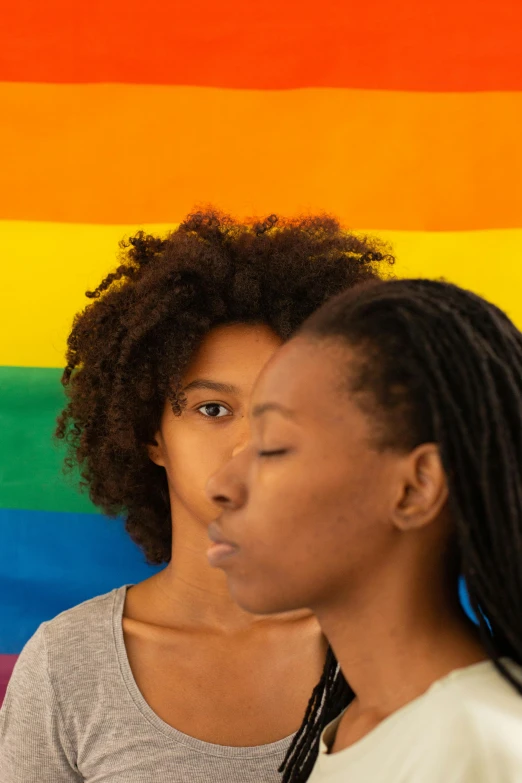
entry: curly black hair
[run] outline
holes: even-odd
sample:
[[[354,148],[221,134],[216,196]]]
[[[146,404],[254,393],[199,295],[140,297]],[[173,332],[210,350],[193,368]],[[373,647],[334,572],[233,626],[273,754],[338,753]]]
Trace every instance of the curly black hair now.
[[[82,487],[87,488],[92,502],[110,516],[124,516],[127,533],[143,551],[149,564],[167,563],[171,556],[171,522],[169,496],[165,471],[150,460],[147,445],[153,443],[167,399],[179,415],[183,405],[181,383],[185,369],[204,336],[217,325],[240,322],[265,323],[285,341],[327,298],[360,282],[384,276],[394,260],[388,247],[376,239],[345,232],[336,220],[324,215],[284,220],[272,215],[263,222],[239,222],[211,208],[191,214],[164,238],[140,232],[121,244],[120,265],[86,296],[95,300],[75,317],[68,341],[67,362],[62,379],[69,401],[57,421],[56,437],[67,442],[66,467],[79,466]]]

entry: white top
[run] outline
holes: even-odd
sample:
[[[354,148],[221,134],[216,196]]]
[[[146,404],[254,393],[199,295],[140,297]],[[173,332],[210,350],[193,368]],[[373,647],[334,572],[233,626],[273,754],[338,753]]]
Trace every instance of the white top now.
[[[320,753],[308,783],[522,783],[522,697],[497,671],[491,661],[486,661],[453,672],[435,683],[422,695],[391,715],[360,740],[345,749],[330,755],[327,750],[332,745],[340,718],[329,725],[323,733]],[[522,682],[522,668],[503,658],[512,673]]]

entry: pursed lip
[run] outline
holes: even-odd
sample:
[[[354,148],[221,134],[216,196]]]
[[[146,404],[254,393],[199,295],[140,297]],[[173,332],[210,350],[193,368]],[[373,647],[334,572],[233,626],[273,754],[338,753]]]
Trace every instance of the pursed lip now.
[[[208,536],[213,543],[207,551],[207,557],[210,565],[214,567],[225,567],[221,565],[236,554],[239,550],[238,545],[226,539],[223,535],[217,520],[209,525],[208,530]]]
[[[229,546],[237,549],[238,545],[224,537],[220,527],[218,521],[214,521],[209,525],[208,530],[208,535],[211,541],[215,544],[221,544]]]

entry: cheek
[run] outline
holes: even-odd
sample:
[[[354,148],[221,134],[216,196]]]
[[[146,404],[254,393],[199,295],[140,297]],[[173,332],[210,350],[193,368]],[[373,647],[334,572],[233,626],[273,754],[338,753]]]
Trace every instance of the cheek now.
[[[207,431],[184,426],[181,420],[165,434],[164,460],[173,506],[178,499],[195,515],[202,517],[204,522],[215,517],[216,507],[207,499],[206,486],[208,480],[230,457],[232,448],[229,442],[230,438],[224,436],[223,432]]]
[[[234,531],[241,550],[236,562],[228,570],[230,590],[236,602],[246,610],[260,614],[281,612],[311,606],[317,592],[325,590],[325,586],[332,578],[332,567],[340,552],[340,523],[338,511],[341,499],[339,494],[345,482],[328,473],[324,476],[296,470],[295,475],[285,471],[284,480],[268,475],[258,482],[255,493],[250,494],[248,505],[238,517]]]
[[[284,482],[260,482],[237,526],[241,555],[228,573],[231,594],[244,609],[261,614],[287,611],[306,607],[312,608],[342,590],[353,588],[367,575],[378,552],[386,546],[386,534],[375,489],[366,486],[358,472],[350,476],[325,460],[316,462],[314,470],[296,472],[295,479],[287,472]]]

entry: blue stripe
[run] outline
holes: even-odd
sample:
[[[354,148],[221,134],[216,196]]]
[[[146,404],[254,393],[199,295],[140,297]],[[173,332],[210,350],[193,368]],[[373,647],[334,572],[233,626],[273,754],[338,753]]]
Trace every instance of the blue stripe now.
[[[81,602],[126,583],[135,583],[147,578],[161,569],[146,565],[141,550],[131,541],[125,531],[121,520],[110,520],[101,515],[74,513],[0,509],[0,654],[18,654],[40,623]]]
[[[110,520],[101,515],[74,513],[0,509],[0,654],[18,654],[40,623],[81,602],[126,583],[137,583],[161,569],[147,565],[141,552],[126,534],[121,520]],[[460,584],[460,596],[465,610],[473,618],[464,583]]]

